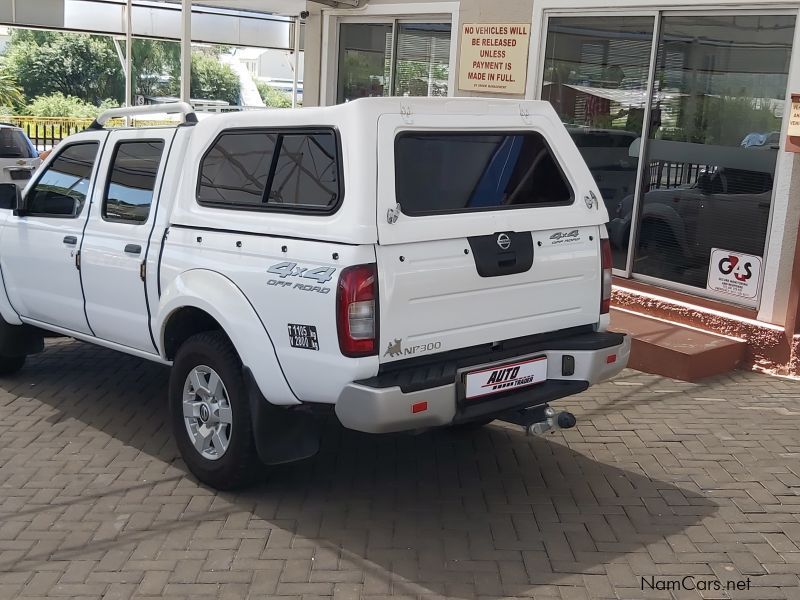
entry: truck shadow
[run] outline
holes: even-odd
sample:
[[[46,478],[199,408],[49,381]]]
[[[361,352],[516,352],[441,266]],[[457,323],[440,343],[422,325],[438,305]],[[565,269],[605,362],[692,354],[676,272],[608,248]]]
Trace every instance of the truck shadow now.
[[[478,595],[507,596],[528,594],[533,586],[558,583],[584,586],[585,575],[606,574],[605,566],[635,552],[650,561],[647,546],[683,532],[717,511],[710,499],[629,469],[598,462],[563,445],[563,438],[526,437],[520,430],[496,424],[473,433],[435,432],[374,436],[345,430],[333,419],[325,424],[322,452],[312,460],[270,469],[266,482],[240,493],[217,493],[197,485],[186,472],[172,440],[166,407],[167,368],[80,343],[56,341],[16,376],[0,383],[1,413],[15,415],[14,403],[27,403],[47,421],[18,434],[12,424],[0,426],[0,447],[6,448],[0,467],[0,505],[8,492],[9,474],[3,473],[10,449],[37,453],[57,438],[84,440],[69,454],[69,460],[84,460],[93,467],[70,475],[76,489],[43,504],[27,504],[25,513],[0,513],[0,524],[9,519],[30,520],[40,511],[58,511],[57,505],[92,504],[105,493],[105,517],[128,510],[112,501],[134,488],[139,499],[158,487],[160,492],[147,500],[158,514],[163,495],[174,505],[177,496],[185,496],[186,509],[137,528],[123,527],[107,540],[62,548],[39,557],[33,550],[0,567],[4,570],[31,570],[38,561],[75,560],[105,548],[130,547],[179,529],[187,529],[185,548],[198,524],[214,520],[224,529],[230,516],[237,515],[233,529],[263,532],[264,547],[251,568],[281,559],[292,565],[292,574],[276,577],[276,590],[288,582],[338,582],[362,584],[361,594],[420,595],[434,593],[465,599]],[[149,488],[141,489],[144,477],[115,480],[116,474],[135,463],[147,474]],[[37,469],[46,475],[58,469],[60,454],[49,452],[52,468],[43,468],[40,458],[28,484],[35,483]],[[91,464],[99,448],[118,447],[120,464],[113,458]],[[193,511],[190,505],[195,498],[217,497]]]

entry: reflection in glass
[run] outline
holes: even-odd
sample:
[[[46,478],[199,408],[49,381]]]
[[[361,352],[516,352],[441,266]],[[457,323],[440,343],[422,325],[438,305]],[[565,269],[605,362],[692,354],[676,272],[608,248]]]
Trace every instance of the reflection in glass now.
[[[394,96],[447,96],[448,88],[450,41],[450,31],[451,27],[449,23],[430,24],[418,23],[399,23],[398,28],[397,56],[394,70],[395,76]]]
[[[716,16],[665,17],[662,21],[655,75],[655,92],[651,101],[652,125],[647,151],[647,168],[643,182],[639,233],[634,264],[634,272],[693,286],[706,288],[711,248],[762,256],[765,244],[794,26],[794,16]],[[613,243],[625,245],[632,217],[632,195],[622,201],[609,228]]]
[[[593,17],[561,17],[549,19],[542,93],[542,99],[550,101],[571,134],[593,175],[611,216],[621,201],[635,191],[638,157],[630,151],[635,148],[642,133],[644,110],[647,101],[647,88],[654,21],[652,17]],[[614,267],[625,268],[627,247],[616,247],[613,255]]]
[[[389,96],[390,92],[389,78],[391,73],[392,24],[343,23],[340,27],[337,91],[337,102],[342,103],[362,97]]]
[[[81,211],[89,189],[90,179],[99,145],[97,142],[73,144],[63,149],[42,175],[28,194],[27,207],[29,213],[35,215],[77,216]]]
[[[126,222],[143,223],[147,221],[155,187],[155,183],[165,142],[160,141],[143,141],[123,142],[118,145],[113,162],[103,209],[103,217],[108,220]]]
[[[337,91],[337,102],[342,103],[361,97],[390,96],[447,96],[448,88],[451,24],[447,23],[402,23],[397,24],[397,40],[396,49],[393,40],[393,25],[389,23],[376,24],[354,23],[344,23],[340,25]]]

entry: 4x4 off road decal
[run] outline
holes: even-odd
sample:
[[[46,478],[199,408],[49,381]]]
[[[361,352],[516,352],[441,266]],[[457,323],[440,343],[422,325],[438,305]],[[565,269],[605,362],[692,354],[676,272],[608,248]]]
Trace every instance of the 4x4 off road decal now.
[[[549,236],[550,245],[559,245],[577,242],[582,240],[579,229],[573,229],[575,230],[561,231],[557,231]]]
[[[426,352],[436,351],[442,349],[442,343],[437,341],[419,345],[409,346],[405,348],[402,347],[402,339],[395,339],[391,342],[390,342],[386,351],[383,356],[394,358],[405,355],[408,356]]]
[[[295,290],[327,294],[331,291],[331,287],[325,287],[321,285],[315,285],[300,281],[295,281],[298,279],[308,279],[313,280],[320,284],[326,283],[332,280],[336,271],[336,267],[319,267],[315,266],[307,267],[301,267],[293,262],[281,262],[268,267],[267,272],[278,276],[281,279],[271,279],[267,281],[267,285],[272,286],[289,288]]]

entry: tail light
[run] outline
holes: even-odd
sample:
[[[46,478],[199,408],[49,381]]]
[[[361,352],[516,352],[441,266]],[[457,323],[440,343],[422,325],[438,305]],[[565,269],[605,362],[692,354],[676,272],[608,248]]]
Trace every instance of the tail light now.
[[[341,273],[337,290],[337,324],[339,344],[342,354],[351,357],[369,356],[377,354],[378,320],[377,274],[375,264],[363,264],[345,268]]]
[[[600,238],[601,250],[602,286],[600,309],[600,313],[605,314],[609,312],[610,306],[612,283],[612,258],[610,242],[608,238]]]

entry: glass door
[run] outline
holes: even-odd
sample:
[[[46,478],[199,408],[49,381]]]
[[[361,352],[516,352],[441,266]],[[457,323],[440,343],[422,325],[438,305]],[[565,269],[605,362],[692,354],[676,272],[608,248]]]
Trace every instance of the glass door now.
[[[649,95],[648,88],[655,21],[654,14],[649,16],[606,16],[550,17],[548,23],[541,98],[551,102],[573,138],[597,183],[610,216],[618,215],[622,206],[632,206],[639,171],[638,152]],[[613,267],[618,270],[626,269],[628,240],[612,239]]]
[[[604,14],[548,17],[540,97],[551,102],[572,135],[597,183],[607,207],[615,273],[692,293],[755,307],[771,215],[772,193],[795,24],[795,15],[744,11],[661,12],[650,15]],[[741,272],[731,265],[739,261]]]
[[[645,166],[638,209],[631,203],[624,205],[609,229],[629,229],[634,222],[636,228],[633,272],[638,278],[666,281],[695,293],[717,296],[741,304],[756,305],[755,293],[723,292],[709,280],[709,267],[715,268],[721,257],[751,255],[753,271],[764,256],[770,217],[773,185],[795,23],[794,15],[740,14],[666,15],[661,20],[651,104],[651,125],[645,150]],[[758,274],[742,271],[739,281]]]
[[[396,19],[390,22],[341,22],[339,29],[339,41],[337,87],[337,104],[361,97],[380,96],[448,96],[451,24],[446,22],[429,22],[401,21]]]
[[[339,34],[338,74],[337,83],[337,104],[362,97],[389,96],[390,92],[393,25],[382,23],[341,23]]]

